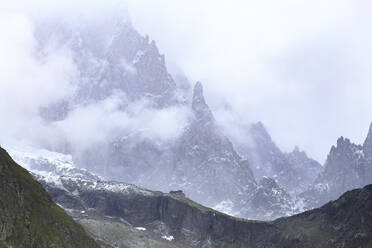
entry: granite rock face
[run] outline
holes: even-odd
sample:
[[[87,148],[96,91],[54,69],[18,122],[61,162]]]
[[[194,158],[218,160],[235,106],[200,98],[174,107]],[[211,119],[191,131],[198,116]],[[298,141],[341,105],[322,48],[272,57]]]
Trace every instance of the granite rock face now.
[[[297,195],[307,189],[315,180],[323,168],[318,162],[308,157],[305,152],[301,151],[296,147],[292,152],[286,153],[280,150],[271,137],[264,125],[260,122],[259,122],[246,128],[247,136],[250,137],[250,142],[243,142],[236,141],[237,145],[236,145],[238,152],[248,158],[255,176],[258,179],[265,177],[270,177],[276,180],[280,186],[292,195]]]
[[[239,204],[250,197],[250,195],[258,188],[248,161],[242,158],[235,150],[231,142],[218,127],[211,111],[205,101],[203,94],[203,89],[201,83],[197,83],[194,88],[192,106],[192,112],[194,117],[175,147],[175,177],[172,182],[175,187],[183,189],[189,197],[199,202],[212,206],[224,200],[229,199],[237,204]],[[186,188],[182,186],[186,184]]]
[[[166,68],[164,55],[160,54],[154,41],[147,36],[142,36],[133,28],[131,22],[119,14],[110,21],[97,24],[82,20],[80,25],[64,22],[53,18],[45,20],[36,27],[36,36],[42,49],[47,49],[48,42],[56,40],[59,45],[69,47],[77,72],[71,80],[76,92],[62,103],[54,106],[47,106],[43,111],[46,120],[62,120],[67,116],[68,112],[79,106],[102,101],[113,95],[121,93],[127,102],[147,100],[153,108],[161,108],[180,103],[183,99],[178,95],[176,83]],[[103,24],[102,32],[97,33],[96,27]]]
[[[309,158],[305,152],[300,150],[296,145],[294,150],[289,153],[285,153],[286,156],[289,163],[295,172],[296,177],[295,178],[295,182],[298,184],[292,184],[291,191],[297,194],[304,191],[308,189],[309,186],[313,184],[316,179],[319,175],[324,169],[320,163],[313,159]]]
[[[242,216],[262,216],[261,219],[267,220],[271,220],[283,216],[287,216],[292,215],[301,211],[302,210],[297,208],[295,198],[294,198],[278,185],[274,179],[266,177],[264,177],[260,180],[257,191],[247,205],[242,208],[243,213]]]
[[[336,145],[332,147],[326,161],[324,171],[319,176],[311,187],[300,196],[307,200],[308,207],[317,207],[331,200],[337,199],[341,194],[348,190],[362,187],[368,184],[372,183],[372,165],[370,153],[370,142],[372,130],[371,127],[363,145],[357,145],[353,143],[348,139],[343,137],[339,138]]]
[[[183,132],[176,140],[164,143],[160,146],[151,140],[146,139],[135,143],[136,135],[123,139],[117,138],[104,149],[105,146],[99,146],[85,154],[82,160],[77,159],[78,164],[99,174],[104,175],[109,179],[126,182],[157,190],[167,191],[181,189],[192,199],[209,206],[213,206],[224,200],[230,200],[238,207],[246,202],[256,190],[257,185],[248,161],[237,154],[230,140],[225,136],[216,123],[212,113],[205,101],[201,83],[197,83],[194,88],[190,112],[191,116],[188,123]]]

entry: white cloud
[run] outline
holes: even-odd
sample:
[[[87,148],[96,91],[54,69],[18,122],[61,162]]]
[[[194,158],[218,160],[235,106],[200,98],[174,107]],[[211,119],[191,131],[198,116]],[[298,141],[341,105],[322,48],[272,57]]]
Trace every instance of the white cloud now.
[[[75,69],[74,65],[69,55],[68,51],[62,49],[50,51],[44,55],[40,53],[33,35],[33,27],[31,22],[23,16],[17,15],[0,15],[0,28],[1,32],[0,41],[0,114],[1,118],[0,125],[2,131],[0,142],[13,136],[21,138],[26,138],[32,136],[36,136],[42,125],[38,115],[39,108],[57,101],[70,94],[73,90],[70,84],[71,78],[74,77]]]
[[[134,135],[160,143],[168,141],[181,135],[191,115],[186,107],[172,107],[159,110],[148,108],[149,103],[144,101],[140,101],[128,104],[125,100],[123,93],[117,93],[102,101],[84,106],[79,106],[69,114],[67,118],[55,124],[55,132],[61,137],[66,140],[78,151],[82,151],[93,145],[102,143],[111,142],[113,138],[124,137],[130,135]],[[122,106],[126,106],[124,111]]]

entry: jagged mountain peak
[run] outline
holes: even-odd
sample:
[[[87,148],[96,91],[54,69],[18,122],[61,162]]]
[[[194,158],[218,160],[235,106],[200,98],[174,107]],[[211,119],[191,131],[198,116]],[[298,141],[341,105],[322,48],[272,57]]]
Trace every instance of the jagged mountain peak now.
[[[303,150],[301,150],[297,145],[293,148],[292,153],[293,154],[295,154],[301,156],[307,156],[306,152]]]
[[[204,98],[203,93],[203,86],[201,82],[199,81],[197,81],[194,86],[194,91],[193,89],[194,94],[194,98]]]
[[[296,145],[293,150],[292,152],[296,153],[301,152],[299,147]]]
[[[245,155],[251,161],[254,174],[259,178],[266,176],[276,179],[279,185],[292,194],[292,193],[297,194],[301,192],[314,182],[315,179],[322,170],[322,166],[316,161],[310,158],[302,151],[297,146],[292,152],[288,153],[283,152],[275,143],[266,128],[262,122],[258,122],[251,125],[249,129],[250,135],[253,141],[252,147],[247,147]]]
[[[328,164],[330,160],[341,157],[351,157],[355,155],[355,154],[360,155],[364,155],[363,152],[363,147],[360,145],[355,144],[350,141],[351,140],[342,136],[337,140],[337,144],[332,146],[332,147],[328,156],[327,159],[326,165]]]
[[[302,160],[308,159],[309,159],[309,158],[307,154],[304,150],[302,150],[296,145],[292,151],[292,152],[289,153],[288,156],[295,157],[298,159],[304,159]]]
[[[192,103],[193,109],[197,108],[199,106],[205,106],[207,105],[205,100],[203,92],[203,88],[202,83],[198,81],[195,85],[193,91],[193,99]]]
[[[272,142],[272,139],[265,126],[261,121],[259,121],[251,126],[251,131],[252,135],[256,138],[260,138],[261,140],[265,140],[267,142]]]
[[[338,138],[337,142],[337,146],[339,147],[344,146],[349,146],[351,143],[350,139],[349,139],[345,137],[341,136],[342,137]]]
[[[182,97],[179,93],[175,82],[166,67],[164,55],[159,52],[155,42],[150,40],[149,36],[143,36],[129,23],[125,21],[109,21],[100,23],[96,25],[89,23],[85,25],[84,21],[80,26],[69,26],[64,24],[62,20],[52,20],[51,23],[41,24],[36,27],[36,36],[39,46],[43,49],[48,46],[48,42],[54,41],[51,37],[55,37],[57,43],[61,43],[71,50],[71,54],[78,73],[73,81],[74,91],[65,99],[55,105],[45,106],[40,111],[43,118],[48,121],[60,121],[67,117],[69,111],[83,105],[94,104],[107,99],[119,93],[125,94],[125,101],[131,102],[144,100],[152,107],[160,109],[182,103]]]
[[[267,131],[265,125],[264,126],[263,122],[259,121],[257,122],[254,124],[253,123],[253,127],[257,128],[257,129],[262,131],[263,132],[267,133]]]
[[[275,179],[268,177],[264,176],[264,178],[263,176],[259,182],[259,184],[265,187],[272,188],[274,188],[279,187]]]
[[[205,100],[203,92],[203,87],[201,82],[197,82],[194,87],[193,91],[192,108],[193,111],[197,120],[203,122],[207,124],[211,124],[215,123],[215,120],[213,114],[210,109]]]
[[[363,145],[363,150],[365,154],[369,157],[372,157],[372,124],[371,122],[368,133]]]
[[[315,181],[313,185],[306,191],[302,194],[307,200],[310,206],[315,207],[325,203],[330,200],[333,200],[340,196],[345,191],[363,186],[369,183],[372,174],[372,170],[364,150],[367,146],[362,146],[351,142],[349,139],[342,136],[337,140],[337,144],[332,146],[324,166],[324,170]]]
[[[258,182],[258,187],[256,192],[252,198],[250,204],[243,210],[249,212],[244,215],[250,216],[254,216],[252,213],[259,213],[265,219],[273,219],[279,216],[285,216],[293,214],[299,211],[295,206],[295,203],[290,195],[282,188],[278,185],[275,179],[268,177],[264,177]],[[249,211],[253,212],[251,213],[250,215]]]

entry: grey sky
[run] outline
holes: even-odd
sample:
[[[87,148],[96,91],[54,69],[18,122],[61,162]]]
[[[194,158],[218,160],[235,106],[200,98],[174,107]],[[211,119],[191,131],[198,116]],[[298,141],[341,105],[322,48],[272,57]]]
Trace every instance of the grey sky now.
[[[272,1],[268,0],[260,1],[177,1],[158,0],[160,1],[131,1],[130,10],[134,24],[142,33],[150,33],[170,61],[174,61],[194,80],[201,80],[205,83],[207,98],[213,108],[220,108],[225,100],[238,112],[239,116],[247,121],[263,121],[282,148],[288,150],[297,144],[315,158],[323,161],[330,148],[341,135],[349,137],[356,142],[363,142],[369,125],[372,120],[372,86],[370,69],[372,65],[372,40],[369,32],[371,5],[368,1],[324,1],[320,0],[310,1],[292,0]]]
[[[369,30],[372,6],[368,1],[325,0],[280,0],[245,1],[195,0],[181,1],[163,0],[122,0],[129,5],[129,10],[134,26],[143,34],[149,34],[151,38],[156,40],[161,52],[165,54],[170,67],[176,63],[193,82],[199,80],[204,83],[207,100],[216,113],[217,118],[226,118],[223,108],[227,102],[245,122],[261,120],[265,123],[277,143],[285,150],[289,150],[296,144],[307,151],[311,156],[323,161],[330,148],[341,135],[349,137],[356,142],[362,142],[372,119],[372,87],[371,78],[372,38]],[[109,14],[111,7],[121,0],[111,1],[66,1],[62,4],[57,1],[45,0],[29,1],[23,0],[5,4],[1,15],[12,12],[36,15],[43,11],[52,11],[56,14],[78,13],[82,11],[96,15]],[[67,59],[62,55],[50,59],[50,67],[60,73],[54,62]],[[21,29],[28,23],[17,23]],[[233,121],[225,121],[230,125],[234,125]],[[41,84],[48,79],[40,78]]]

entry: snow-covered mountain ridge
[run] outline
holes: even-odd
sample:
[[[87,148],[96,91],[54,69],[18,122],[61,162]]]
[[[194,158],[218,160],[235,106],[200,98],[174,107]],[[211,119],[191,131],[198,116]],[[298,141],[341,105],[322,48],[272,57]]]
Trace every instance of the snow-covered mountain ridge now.
[[[135,192],[141,194],[152,194],[152,191],[143,189],[134,185],[123,183],[104,180],[103,178],[90,172],[85,169],[77,168],[73,163],[71,156],[41,149],[21,149],[17,150],[7,148],[9,153],[17,163],[28,169],[37,180],[50,186],[65,190],[74,195],[78,194],[76,189],[83,189],[89,191],[105,191],[125,193],[131,193]],[[77,184],[72,188],[72,184]]]
[[[147,190],[131,184],[109,181],[84,169],[77,168],[73,163],[71,156],[49,151],[42,149],[36,149],[30,148],[26,149],[18,148],[8,148],[9,152],[16,162],[28,169],[36,179],[48,188],[52,188],[61,190],[72,197],[79,197],[79,191],[89,191],[93,192],[104,191],[125,194],[134,194],[153,195],[153,191]],[[252,197],[246,204],[246,206],[240,209],[241,212],[233,212],[237,209],[233,202],[229,200],[217,204],[214,208],[225,213],[243,216],[256,216],[261,219],[271,219],[278,216],[289,216],[304,210],[299,202],[295,200],[281,188],[277,184],[273,179],[264,177],[257,185]]]

